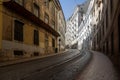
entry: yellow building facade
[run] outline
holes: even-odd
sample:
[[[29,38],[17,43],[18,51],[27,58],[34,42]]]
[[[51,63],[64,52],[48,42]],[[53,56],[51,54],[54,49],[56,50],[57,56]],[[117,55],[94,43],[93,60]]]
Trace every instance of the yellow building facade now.
[[[60,9],[58,0],[14,0],[5,0],[0,4],[4,4],[0,6],[0,45],[1,53],[0,53],[2,56],[1,60],[11,60],[23,57],[39,56],[44,55],[51,54],[57,52],[57,38],[59,35],[59,33],[57,31],[57,13]]]

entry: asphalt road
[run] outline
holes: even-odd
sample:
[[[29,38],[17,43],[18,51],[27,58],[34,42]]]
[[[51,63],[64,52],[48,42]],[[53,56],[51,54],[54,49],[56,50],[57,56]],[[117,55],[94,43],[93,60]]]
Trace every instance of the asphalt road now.
[[[12,65],[8,66],[0,67],[0,80],[73,80],[77,73],[81,71],[89,61],[91,57],[91,56],[90,52],[84,51],[85,52],[81,52],[77,50],[70,50],[66,52],[61,54],[48,57],[40,59],[35,60],[22,63]]]

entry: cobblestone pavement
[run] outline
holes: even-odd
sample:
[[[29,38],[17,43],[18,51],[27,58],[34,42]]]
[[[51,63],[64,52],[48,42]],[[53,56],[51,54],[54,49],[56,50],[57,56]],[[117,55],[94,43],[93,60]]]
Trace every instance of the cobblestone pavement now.
[[[74,49],[70,50],[62,54],[55,55],[43,58],[38,59],[40,58],[34,60],[34,59],[30,61],[24,62],[19,63],[15,64],[6,65],[6,64],[2,66],[1,64],[0,68],[0,80],[73,80],[77,73],[78,72],[84,68],[84,67],[87,63],[91,57],[91,54],[88,52],[83,52],[85,53],[78,51],[80,50],[72,50]]]
[[[83,72],[79,74],[76,78],[76,80],[119,80],[117,78],[117,74],[114,68],[112,63],[111,62],[108,58],[108,57],[104,55],[101,53],[96,52],[92,52],[93,54],[92,60],[91,61],[85,69],[84,71],[83,69]]]
[[[83,70],[86,65],[87,65],[91,58],[92,54],[90,52],[86,51],[83,51],[85,52],[81,52],[83,53],[83,57],[82,57],[78,59],[76,57],[76,60],[74,62],[70,63],[70,65],[65,66],[63,70],[60,72],[56,74],[50,79],[48,80],[74,80],[76,75]]]

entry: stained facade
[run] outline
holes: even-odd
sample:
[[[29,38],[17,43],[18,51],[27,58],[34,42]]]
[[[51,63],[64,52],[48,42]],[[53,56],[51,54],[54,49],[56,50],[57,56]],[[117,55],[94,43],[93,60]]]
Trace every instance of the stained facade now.
[[[61,9],[60,4],[58,0],[5,0],[7,1],[3,0],[0,3],[1,4],[0,7],[0,55],[2,60],[10,60],[19,58],[23,57],[27,57],[44,55],[58,52],[58,46],[57,48],[58,43],[57,39],[60,35],[58,32],[58,25],[57,27],[58,21],[58,12],[63,9]]]
[[[63,11],[61,9],[58,13],[58,32],[60,35],[58,39],[58,47],[59,51],[64,51],[65,49],[65,39],[66,27],[66,23]]]

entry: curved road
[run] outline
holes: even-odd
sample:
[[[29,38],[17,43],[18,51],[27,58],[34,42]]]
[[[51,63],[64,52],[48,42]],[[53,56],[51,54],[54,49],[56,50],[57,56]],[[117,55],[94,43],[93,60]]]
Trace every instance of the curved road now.
[[[83,51],[79,52],[81,51],[70,49],[72,50],[69,50],[64,53],[48,57],[40,59],[30,61],[22,63],[12,65],[8,66],[0,67],[0,80],[73,80],[77,73],[81,71],[89,61],[91,57],[91,53],[86,51],[86,52]]]

